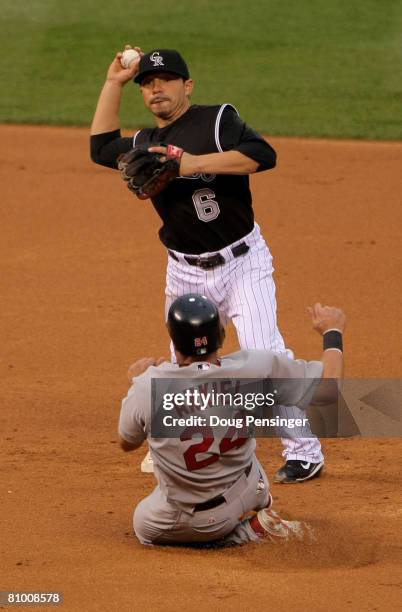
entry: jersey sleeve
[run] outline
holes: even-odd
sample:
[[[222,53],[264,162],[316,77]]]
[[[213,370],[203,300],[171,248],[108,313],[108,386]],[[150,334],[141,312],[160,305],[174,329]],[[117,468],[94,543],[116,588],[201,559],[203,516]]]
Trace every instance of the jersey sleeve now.
[[[143,128],[137,131],[134,136],[133,141],[133,146],[141,145],[148,142],[155,142],[159,140],[157,134],[158,134],[158,130],[154,128]]]
[[[90,150],[91,160],[96,163],[110,168],[117,169],[117,159],[120,154],[128,152],[133,146],[133,139],[129,137],[121,137],[120,130],[90,136]]]
[[[140,399],[140,395],[134,384],[130,389],[127,396],[123,400],[120,415],[118,430],[119,435],[125,440],[133,444],[139,444],[147,438],[145,418],[142,412],[143,403]]]
[[[236,150],[256,161],[259,165],[257,172],[269,169],[274,168],[276,164],[276,152],[268,142],[241,119],[234,107],[230,105],[226,105],[223,109],[220,119],[219,130],[219,143],[223,151]]]
[[[279,354],[275,353],[273,358],[271,376],[274,385],[278,393],[277,397],[278,403],[289,406],[295,405],[302,409],[307,409],[312,402],[316,391],[322,379],[323,365],[321,361],[308,361],[297,359],[289,359],[286,354]]]

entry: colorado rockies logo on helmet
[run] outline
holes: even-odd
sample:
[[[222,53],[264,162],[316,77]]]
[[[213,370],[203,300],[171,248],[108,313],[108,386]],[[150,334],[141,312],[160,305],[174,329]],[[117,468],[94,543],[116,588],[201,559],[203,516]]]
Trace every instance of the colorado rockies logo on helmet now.
[[[150,57],[150,61],[152,62],[155,67],[158,66],[164,66],[163,60],[163,56],[160,55],[158,51],[154,51]]]

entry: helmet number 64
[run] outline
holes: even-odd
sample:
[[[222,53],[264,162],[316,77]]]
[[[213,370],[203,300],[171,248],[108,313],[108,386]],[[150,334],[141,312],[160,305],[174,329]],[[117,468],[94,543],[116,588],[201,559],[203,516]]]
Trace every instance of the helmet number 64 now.
[[[208,222],[214,220],[219,216],[220,212],[219,204],[215,199],[215,193],[211,189],[207,188],[203,188],[195,191],[192,196],[193,202],[199,219],[204,222]]]

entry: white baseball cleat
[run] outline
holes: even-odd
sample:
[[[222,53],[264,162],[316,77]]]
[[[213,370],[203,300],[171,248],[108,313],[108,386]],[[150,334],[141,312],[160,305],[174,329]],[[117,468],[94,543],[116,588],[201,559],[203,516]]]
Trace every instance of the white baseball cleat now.
[[[250,521],[251,526],[256,533],[262,538],[268,538],[274,542],[279,540],[288,541],[294,538],[301,540],[304,538],[305,530],[309,531],[309,528],[300,521],[290,521],[282,519],[275,511],[268,509],[262,509]]]
[[[153,460],[150,454],[150,451],[148,451],[141,464],[141,472],[146,473],[153,473],[154,471],[154,465]]]

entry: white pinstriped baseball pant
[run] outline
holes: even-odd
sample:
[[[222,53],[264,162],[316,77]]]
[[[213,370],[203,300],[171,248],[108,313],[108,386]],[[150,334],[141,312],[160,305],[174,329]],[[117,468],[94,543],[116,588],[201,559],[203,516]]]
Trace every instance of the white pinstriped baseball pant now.
[[[188,293],[203,294],[217,305],[224,326],[231,319],[236,329],[241,349],[263,349],[288,354],[289,358],[293,358],[293,352],[286,348],[277,325],[275,287],[273,276],[274,271],[271,253],[256,223],[252,232],[241,239],[219,251],[225,259],[225,263],[209,270],[205,270],[187,263],[182,253],[172,250],[178,261],[169,255],[166,280],[166,315],[171,304],[176,298]],[[281,438],[284,448],[283,455],[286,460],[293,459],[315,463],[323,461],[320,441],[316,438]],[[250,248],[247,253],[236,258],[230,249],[244,241]],[[291,413],[296,418],[303,418],[304,413],[295,406]],[[207,257],[217,253],[212,252],[202,254]],[[185,254],[196,258],[198,255]]]

